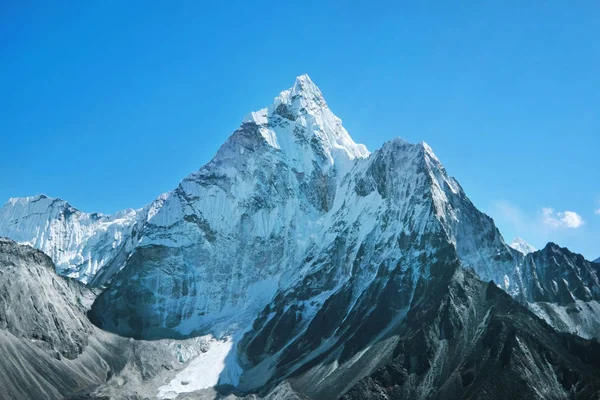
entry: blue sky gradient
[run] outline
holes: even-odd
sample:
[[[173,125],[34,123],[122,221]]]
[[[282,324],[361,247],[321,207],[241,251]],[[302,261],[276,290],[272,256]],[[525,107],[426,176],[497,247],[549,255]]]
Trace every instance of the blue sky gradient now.
[[[450,173],[458,179],[475,205],[493,217],[508,242],[518,234],[538,248],[551,240],[596,259],[600,252],[600,192],[599,165],[600,123],[600,3],[593,1],[570,3],[559,1],[422,2],[408,7],[397,2],[251,2],[230,2],[210,5],[205,2],[147,2],[125,1],[36,3],[6,1],[0,2],[0,200],[41,193],[66,199],[81,210],[110,213],[122,208],[143,206],[207,162],[248,112],[264,107],[299,74],[309,73],[354,140],[374,150],[395,136],[429,143]],[[567,210],[578,214],[583,222],[578,222]]]

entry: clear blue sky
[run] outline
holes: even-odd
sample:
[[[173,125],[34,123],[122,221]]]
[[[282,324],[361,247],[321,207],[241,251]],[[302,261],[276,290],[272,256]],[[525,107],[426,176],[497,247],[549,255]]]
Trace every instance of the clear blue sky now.
[[[112,212],[127,207],[141,207],[163,192],[173,189],[183,177],[206,163],[248,112],[265,106],[298,75],[307,72],[320,87],[333,111],[342,118],[352,138],[374,150],[395,136],[429,143],[450,173],[458,179],[475,205],[495,218],[507,241],[519,234],[538,248],[550,239],[592,258],[600,255],[600,216],[593,213],[600,205],[600,4],[596,1],[506,1],[422,2],[418,5],[400,6],[398,2],[256,2],[168,2],[102,1],[28,2],[0,1],[0,199],[44,193],[67,200],[84,211]],[[577,213],[585,223],[579,221],[565,210]]]

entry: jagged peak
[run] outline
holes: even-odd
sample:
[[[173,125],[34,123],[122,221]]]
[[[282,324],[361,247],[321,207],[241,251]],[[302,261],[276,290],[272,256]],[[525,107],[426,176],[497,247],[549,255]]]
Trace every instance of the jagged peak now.
[[[263,125],[268,123],[268,118],[281,112],[291,113],[286,116],[295,117],[297,116],[292,114],[295,114],[306,111],[318,112],[328,107],[319,88],[314,83],[306,73],[297,77],[294,84],[291,88],[282,91],[274,99],[271,105],[257,111],[251,112],[243,119],[243,123],[255,123],[258,125]]]
[[[49,205],[54,204],[62,204],[60,205],[69,204],[64,200],[57,198],[50,197],[42,193],[36,196],[20,197],[9,198],[7,205],[13,205],[11,206],[20,205],[24,205],[38,202],[43,201],[44,203]]]
[[[322,94],[320,90],[314,83],[306,73],[297,77],[295,81],[294,85],[290,90],[290,95],[292,100],[295,97],[302,97],[310,101],[318,102],[322,106],[327,106]]]
[[[42,213],[50,215],[57,212],[75,213],[78,215],[87,215],[94,219],[98,219],[103,218],[112,219],[129,218],[144,211],[145,208],[136,209],[128,208],[121,210],[109,215],[102,213],[95,212],[91,213],[86,213],[73,206],[67,201],[60,198],[56,198],[48,196],[43,193],[35,196],[21,197],[10,198],[8,202],[2,207],[0,207],[0,213],[12,213],[14,209],[25,210],[30,210],[26,212],[32,212]]]
[[[546,244],[542,250],[544,252],[548,253],[568,251],[570,254],[571,252],[568,248],[560,246],[560,245],[554,242],[551,241]]]
[[[438,170],[444,175],[446,175],[446,171],[441,162],[437,157],[430,146],[426,142],[412,143],[400,137],[396,137],[386,142],[381,148],[381,152],[385,153],[402,151],[403,152],[410,152],[423,159],[430,170]],[[452,188],[456,191],[455,185],[453,183]],[[445,177],[449,179],[451,177]]]
[[[384,143],[381,149],[383,152],[394,151],[398,151],[400,148],[403,151],[414,151],[420,153],[424,156],[427,156],[432,159],[439,163],[440,162],[433,150],[427,143],[423,141],[418,143],[414,143],[407,140],[401,137],[396,137]]]
[[[306,73],[297,77],[292,87],[281,92],[274,100],[270,106],[248,114],[243,120],[242,127],[246,124],[252,124],[258,126],[261,136],[270,147],[280,150],[293,158],[308,160],[305,156],[307,151],[316,152],[325,157],[321,160],[328,160],[329,164],[343,164],[350,160],[368,157],[370,153],[364,145],[355,143],[343,127],[341,120],[333,114],[327,105],[320,90]],[[308,165],[312,166],[312,161],[308,161]]]
[[[283,91],[275,98],[273,103],[269,108],[269,113],[272,114],[283,104],[293,108],[297,111],[304,109],[314,112],[329,108],[320,90],[307,74],[304,74],[297,77],[292,87]]]

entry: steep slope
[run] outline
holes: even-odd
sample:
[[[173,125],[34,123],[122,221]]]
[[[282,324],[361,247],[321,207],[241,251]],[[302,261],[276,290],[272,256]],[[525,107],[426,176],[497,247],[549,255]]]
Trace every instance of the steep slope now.
[[[553,302],[560,304],[572,303],[576,300],[588,301],[595,300],[600,300],[600,279],[598,266],[586,260],[582,255],[573,253],[553,243],[549,243],[544,249],[529,254],[524,260],[525,278],[534,279],[534,282],[527,282],[531,290],[528,294],[530,301],[536,302],[540,301]]]
[[[413,145],[401,140],[394,140],[365,160],[360,161],[344,180],[339,193],[345,195],[333,204],[331,227],[320,241],[324,247],[315,247],[306,259],[297,281],[280,291],[271,304],[266,307],[240,342],[238,358],[244,370],[239,388],[250,391],[274,385],[291,376],[297,381],[292,386],[314,398],[331,398],[340,394],[355,380],[370,373],[390,351],[387,334],[397,328],[413,310],[422,291],[444,288],[443,280],[457,268],[473,268],[479,277],[498,282],[518,299],[538,302],[543,298],[532,295],[547,283],[551,275],[543,272],[552,268],[558,271],[567,260],[559,260],[551,268],[548,256],[535,263],[506,246],[491,220],[472,205],[456,181],[449,177],[427,144]],[[580,274],[565,274],[564,279],[571,287],[599,289],[596,272],[584,273],[585,265],[578,264]],[[589,332],[598,332],[598,309],[588,315]],[[364,210],[349,207],[368,197]],[[543,315],[551,322],[554,316]],[[311,373],[304,371],[312,365]]]
[[[109,364],[100,362],[102,350],[91,335],[96,328],[87,321],[84,314],[92,299],[92,294],[79,283],[56,275],[51,260],[44,254],[27,246],[21,246],[12,241],[0,237],[0,351],[2,355],[0,362],[0,398],[49,398],[60,398],[67,393],[73,393],[83,388],[98,384],[104,381],[110,369]]]
[[[556,332],[492,284],[485,284],[467,271],[457,270],[444,291],[440,286],[427,290],[421,302],[410,311],[404,325],[399,329],[398,338],[384,365],[352,387],[342,398],[367,400],[382,399],[471,399],[475,398],[496,399],[518,398],[523,399],[590,399],[600,397],[600,346],[597,341],[587,341],[576,336]]]
[[[40,195],[33,197],[11,199],[0,210],[0,236],[9,237],[20,243],[27,244],[44,252],[54,261],[60,274],[88,283],[101,268],[112,262],[121,251],[127,251],[133,247],[132,237],[134,233],[134,228],[140,212],[129,209],[110,216],[95,213],[89,214],[79,211],[63,200]]]
[[[178,336],[202,332],[219,321],[225,327],[230,319],[249,321],[275,294],[308,269],[307,258],[316,258],[330,246],[338,231],[355,223],[347,243],[350,263],[366,235],[373,234],[373,240],[382,243],[391,237],[377,237],[373,227],[386,221],[405,233],[407,239],[425,232],[431,213],[444,231],[444,237],[455,245],[464,264],[475,268],[483,278],[502,282],[514,295],[520,291],[513,252],[503,241],[492,220],[474,207],[455,180],[450,178],[427,144],[414,145],[395,139],[371,157],[363,146],[355,144],[327,106],[320,92],[307,76],[301,76],[291,89],[281,93],[270,107],[250,115],[207,165],[184,180],[177,189],[156,201],[150,208],[137,247],[109,289],[98,298],[92,311],[96,322],[107,329],[136,337]],[[402,225],[409,216],[413,225]],[[388,242],[385,249],[394,250]]]
[[[65,357],[71,359],[77,356],[88,343],[88,337],[91,331],[91,325],[82,317],[93,301],[93,294],[81,284],[55,275],[51,269],[53,265],[48,256],[29,247],[17,245],[12,241],[0,237],[0,276],[0,328],[18,337],[25,337],[43,349],[49,351],[57,358]]]
[[[593,261],[595,263],[600,263],[600,256],[599,258]]]
[[[544,249],[530,254],[524,259],[524,279],[530,279],[527,283],[530,288],[528,299],[531,308],[535,313],[557,329],[563,331],[577,334],[586,338],[600,338],[600,266],[586,260],[583,256],[574,253],[553,243],[549,243]]]
[[[512,248],[520,252],[525,255],[526,255],[535,251],[536,251],[536,249],[520,237],[515,237],[510,245]]]

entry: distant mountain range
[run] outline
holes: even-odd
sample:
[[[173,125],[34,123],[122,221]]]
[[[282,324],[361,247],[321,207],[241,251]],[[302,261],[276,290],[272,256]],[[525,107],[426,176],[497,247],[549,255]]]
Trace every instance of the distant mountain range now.
[[[4,328],[16,341],[14,355],[29,354],[22,363],[0,359],[0,367],[24,374],[32,369],[57,398],[73,395],[73,387],[91,397],[125,397],[140,389],[144,396],[210,398],[257,395],[264,398],[365,399],[412,398],[591,398],[600,395],[600,344],[591,338],[600,338],[600,266],[551,242],[539,252],[518,237],[508,246],[490,217],[479,211],[427,144],[394,139],[373,153],[353,141],[309,77],[303,74],[268,107],[248,115],[209,163],[183,180],[176,188],[140,210],[126,210],[110,216],[82,213],[63,200],[40,196],[10,200],[0,211],[0,235],[41,250],[50,257],[10,241],[3,241],[4,264],[0,264],[0,285],[11,299],[31,295],[34,306],[16,310],[0,302],[0,321],[15,321],[15,314],[47,322],[56,314],[56,329],[18,327],[9,322]],[[67,361],[52,361],[52,369],[37,365],[65,351],[69,358],[85,364],[84,377],[68,384]],[[34,398],[37,389],[23,389],[28,384],[6,377],[7,394]],[[167,365],[163,370],[151,358],[164,353]],[[28,279],[28,285],[13,288],[10,281]],[[39,279],[20,277],[40,269]],[[71,280],[51,274],[51,258],[57,272]],[[117,348],[118,358],[107,355]]]

